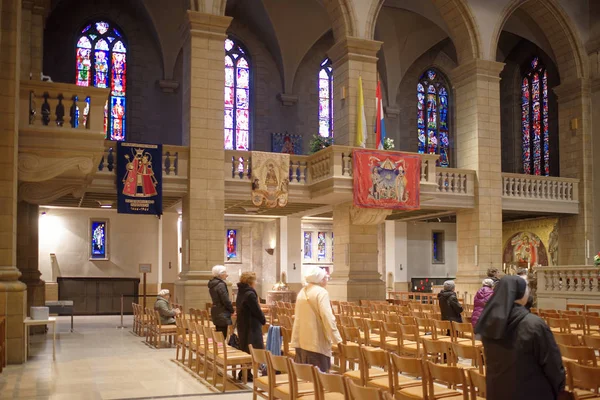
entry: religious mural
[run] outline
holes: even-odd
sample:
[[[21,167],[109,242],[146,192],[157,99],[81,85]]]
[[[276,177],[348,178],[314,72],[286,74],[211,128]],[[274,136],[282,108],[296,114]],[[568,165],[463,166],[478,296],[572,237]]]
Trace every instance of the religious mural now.
[[[419,156],[371,150],[354,150],[353,155],[354,201],[355,206],[366,208],[398,209],[413,210],[420,208],[420,165],[421,161]]]
[[[503,262],[520,267],[535,266],[539,265],[544,266],[548,266],[548,257],[546,249],[540,238],[536,235],[530,232],[519,232],[510,238],[506,243],[504,251]]]
[[[277,153],[283,153],[293,155],[291,154],[299,155],[303,154],[302,145],[302,136],[300,135],[290,134],[286,133],[272,133],[272,152]]]
[[[257,206],[264,206],[268,208],[285,207],[288,201],[289,185],[289,154],[280,154],[260,152],[252,152],[252,176],[253,178],[251,195],[253,204]]]

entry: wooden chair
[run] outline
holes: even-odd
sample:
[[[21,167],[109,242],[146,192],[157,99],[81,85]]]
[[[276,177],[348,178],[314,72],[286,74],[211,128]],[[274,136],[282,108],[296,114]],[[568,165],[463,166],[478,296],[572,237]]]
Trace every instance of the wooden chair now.
[[[162,347],[161,337],[164,336],[171,344],[177,332],[177,328],[176,325],[162,325],[159,313],[155,310],[151,310],[151,315],[153,315],[153,337],[152,343],[157,349]]]
[[[186,348],[185,344],[185,340],[184,338],[186,334],[185,329],[182,318],[176,317],[176,334],[175,338],[176,352],[176,360],[179,361],[179,354],[181,349],[182,356],[181,363],[185,363]]]
[[[467,370],[470,396],[470,400],[482,400],[486,398],[486,377],[480,372],[474,369]]]
[[[597,366],[597,359],[593,348],[582,346],[570,346],[558,344],[564,362],[575,362],[584,365]]]
[[[368,346],[381,347],[383,343],[382,338],[381,330],[382,326],[382,321],[378,320],[366,320],[368,331],[368,337],[367,344]]]
[[[599,312],[600,314],[600,304],[587,304],[586,307],[585,311],[588,312]]]
[[[284,383],[287,383],[288,375],[276,375],[271,366],[268,355],[268,351],[261,349],[254,349],[252,345],[249,345],[249,349],[252,357],[253,383],[253,400],[256,400],[257,396],[270,400],[274,400],[273,392],[276,385],[277,385],[276,378],[283,377]],[[260,377],[259,373],[262,364],[267,366],[267,376]]]
[[[298,386],[296,387],[297,398],[305,398],[308,400],[316,399],[319,391],[318,388],[319,383],[318,382],[317,372],[318,368],[312,365],[306,364],[300,364],[290,361],[296,378],[296,385],[304,385],[308,388],[308,384],[312,385],[312,390],[313,391],[309,392],[310,389],[305,389],[304,391],[299,392]]]
[[[586,316],[586,321],[587,335],[598,336],[600,336],[600,317],[588,316]]]
[[[273,393],[274,398],[284,400],[292,400],[302,396],[310,395],[314,393],[314,383],[298,383],[292,364],[292,360],[284,356],[276,356],[269,352],[268,351],[268,356],[273,369],[277,374],[277,372],[288,375],[287,383],[275,386]]]
[[[450,365],[462,368],[468,368],[466,369],[477,368],[479,373],[484,374],[483,347],[473,346],[469,344],[459,343],[451,343],[451,355],[449,363]],[[466,360],[471,360],[471,364],[469,365],[459,363],[459,359]]]
[[[247,384],[247,373],[252,367],[252,358],[250,354],[237,350],[229,346],[225,342],[225,338],[222,332],[218,331],[210,330],[212,336],[213,362],[213,385],[217,388],[217,372],[220,367],[222,370],[222,386],[221,391],[225,392],[226,388],[227,372],[231,370],[234,375],[239,366],[239,368],[242,372],[243,383]]]
[[[574,334],[570,333],[563,333],[553,332],[553,335],[557,344],[561,344],[571,346],[579,346],[582,344],[581,343],[578,336]]]
[[[572,362],[566,362],[567,376],[567,382],[569,387],[574,393],[575,400],[584,399],[589,399],[594,400],[600,398],[600,368],[582,365]]]
[[[380,389],[373,387],[366,387],[357,385],[352,379],[346,378],[347,385],[349,389],[350,397],[351,400],[384,400],[382,391]]]
[[[184,343],[188,350],[189,355],[188,360],[188,368],[192,369],[192,365],[194,358],[194,356],[198,357],[198,350],[199,342],[203,339],[197,336],[197,329],[196,331],[197,323],[190,319],[188,320],[183,320],[183,325],[186,329],[188,335],[184,335]],[[196,365],[198,362],[196,359]],[[185,362],[185,359],[182,361]]]
[[[453,341],[458,342],[462,338],[470,340],[472,346],[482,347],[483,343],[480,341],[475,339],[475,335],[474,330],[472,324],[468,323],[464,323],[452,322],[452,324],[455,340]]]
[[[320,385],[318,389],[319,393],[318,400],[349,400],[349,395],[344,379],[343,375],[323,373],[317,369],[317,373],[319,380]]]
[[[599,336],[585,335],[587,336],[583,336],[583,342],[585,346],[590,347],[596,351],[596,352],[600,352],[600,336]]]
[[[571,303],[567,303],[566,308],[567,311],[576,311],[581,312],[586,311],[586,305],[584,304]]]
[[[362,357],[360,348],[363,346],[356,346],[340,343],[338,344],[340,357],[340,371],[344,376],[356,381],[360,384],[363,384],[364,380],[364,372],[362,366]],[[359,369],[354,369],[355,364]],[[348,368],[353,368],[349,370]]]
[[[285,327],[280,327],[280,331],[282,336],[283,348],[283,355],[284,355],[291,358],[295,358],[295,348],[290,348],[289,343],[290,345],[291,339],[291,329],[283,328]]]
[[[418,327],[415,325],[406,325],[402,324],[399,325],[401,333],[400,340],[400,347],[397,351],[401,354],[417,357],[421,354],[421,342]]]
[[[429,400],[446,399],[459,400],[457,399],[468,400],[468,388],[464,372],[461,368],[436,364],[429,361],[425,361],[428,373],[428,384],[427,399]],[[442,387],[435,385],[435,381],[448,385],[448,388]],[[457,391],[459,387],[463,391]]]
[[[557,318],[547,317],[546,321],[552,332],[565,333],[571,333],[571,327],[569,323],[569,320],[565,318]]]
[[[424,340],[422,343],[423,350],[422,351],[424,359],[431,361],[438,364],[446,363],[450,362],[451,354],[451,350],[450,345],[451,343],[443,341]]]
[[[393,353],[390,355],[391,359],[394,392],[396,399],[403,398],[424,399],[427,392],[425,374],[421,358],[403,357]]]
[[[384,322],[382,324],[383,339],[382,348],[389,351],[396,352],[400,350],[401,344],[401,331],[398,323]]]
[[[584,335],[588,334],[587,331],[586,320],[583,315],[567,315],[567,319],[569,323],[570,327],[570,333],[577,335]]]
[[[388,352],[379,348],[361,347],[363,363],[364,375],[364,386],[374,387],[393,393],[393,382],[389,356]]]
[[[201,364],[206,366],[208,362],[207,355],[209,348],[208,344],[209,342],[205,336],[204,331],[204,327],[201,322],[193,324],[193,326],[196,336],[196,342],[195,351],[196,357],[195,372],[200,376],[200,368]],[[205,379],[206,377],[206,373],[203,369]]]

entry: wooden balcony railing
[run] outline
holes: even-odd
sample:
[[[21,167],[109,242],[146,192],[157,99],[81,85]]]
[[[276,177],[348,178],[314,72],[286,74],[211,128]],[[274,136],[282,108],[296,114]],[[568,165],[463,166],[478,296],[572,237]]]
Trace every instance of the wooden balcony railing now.
[[[109,89],[102,89],[91,87],[84,87],[71,84],[36,81],[22,81],[20,85],[21,94],[20,99],[20,128],[43,128],[47,127],[82,130],[89,130],[97,132],[104,132],[104,109],[109,93]]]

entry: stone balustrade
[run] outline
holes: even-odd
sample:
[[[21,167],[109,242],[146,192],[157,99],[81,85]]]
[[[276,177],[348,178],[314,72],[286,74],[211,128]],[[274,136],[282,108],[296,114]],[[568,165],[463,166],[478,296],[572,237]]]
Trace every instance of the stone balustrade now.
[[[104,124],[105,106],[110,90],[91,87],[84,87],[71,84],[36,81],[22,81],[20,85],[20,110],[19,121],[21,129],[32,128],[36,129],[45,127],[82,130],[89,130],[97,132],[104,132]]]
[[[578,201],[578,186],[579,180],[576,179],[518,174],[502,173],[503,187],[503,196],[506,197],[524,199],[537,199],[566,201]]]
[[[437,192],[446,194],[469,195],[474,195],[474,185],[475,175],[474,171],[449,168],[438,168],[436,174]]]
[[[537,288],[538,304],[539,308],[565,309],[567,303],[600,303],[600,266],[562,266],[558,267],[539,267],[534,270],[537,278]]]

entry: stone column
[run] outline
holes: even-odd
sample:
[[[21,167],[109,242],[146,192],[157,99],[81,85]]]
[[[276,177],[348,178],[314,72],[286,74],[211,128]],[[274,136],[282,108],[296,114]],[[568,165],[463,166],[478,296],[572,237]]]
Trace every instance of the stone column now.
[[[21,0],[3,0],[0,6],[0,79],[0,116],[0,172],[0,241],[0,316],[7,319],[7,363],[22,363],[24,359],[24,351],[23,320],[26,316],[26,285],[17,280],[21,274],[17,268],[16,250],[17,246],[17,168],[18,146],[18,113],[20,70],[20,58]]]
[[[231,18],[206,14],[188,10],[186,27],[184,29],[185,40],[184,49],[184,68],[187,81],[183,86],[184,93],[184,109],[189,109],[189,114],[184,113],[186,119],[183,126],[189,128],[189,137],[188,142],[190,150],[189,173],[189,191],[183,200],[183,218],[182,222],[183,242],[182,272],[175,286],[175,297],[177,302],[184,304],[185,308],[203,308],[205,303],[210,301],[206,282],[212,277],[211,270],[212,266],[224,263],[224,173],[223,118],[224,56],[224,41]]]
[[[475,208],[457,212],[457,229],[458,257],[457,288],[461,293],[465,291],[474,292],[481,286],[481,279],[486,276],[487,269],[493,267],[501,269],[502,263],[502,205],[500,103],[499,76],[505,64],[489,61],[476,59],[456,68],[451,74],[456,106],[456,143],[458,168],[475,170]]]
[[[39,270],[38,255],[38,230],[39,206],[20,201],[17,206],[17,266],[22,275],[19,280],[27,285],[27,312],[29,315],[29,307],[34,306],[45,306],[45,282],[39,278],[42,276]]]
[[[579,178],[579,214],[559,218],[559,249],[558,253],[559,265],[586,265],[593,264],[593,257],[599,249],[594,246],[594,174],[600,173],[599,169],[594,169],[594,158],[592,135],[592,115],[591,106],[592,102],[591,83],[589,79],[579,78],[564,82],[553,90],[558,95],[560,163],[560,177]],[[589,240],[589,255],[587,250]]]
[[[280,254],[281,258],[280,263],[281,267],[281,271],[286,273],[288,284],[292,290],[298,291],[301,286],[302,255],[301,251],[302,241],[302,227],[301,218],[295,217],[282,217],[280,220]]]
[[[390,210],[364,209],[354,207],[351,202],[334,206],[333,213],[334,248],[334,268],[328,288],[332,300],[348,301],[371,300],[385,300],[385,284],[378,270],[378,227],[392,211]]]
[[[375,148],[375,136],[373,132],[375,113],[375,98],[377,82],[377,59],[376,55],[381,46],[382,42],[351,37],[346,37],[339,41],[329,50],[328,55],[332,61],[333,71],[334,99],[334,142],[338,145],[355,146],[358,93],[358,77],[362,77],[363,93],[367,126],[367,147]]]

